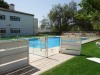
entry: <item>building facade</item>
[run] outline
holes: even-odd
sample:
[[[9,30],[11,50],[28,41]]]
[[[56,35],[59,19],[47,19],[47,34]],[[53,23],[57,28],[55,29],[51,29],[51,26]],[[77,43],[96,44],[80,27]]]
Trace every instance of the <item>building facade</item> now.
[[[52,29],[50,25],[45,25],[45,27],[43,28],[39,27],[38,32],[40,33],[51,32],[52,32]]]
[[[38,20],[39,19],[35,18],[33,20],[34,25],[33,28],[33,34],[36,35],[38,34]]]
[[[9,36],[24,35],[33,35],[38,33],[36,30],[34,33],[34,26],[36,27],[37,26],[38,28],[38,20],[37,22],[36,20],[37,24],[35,22],[34,24],[34,21],[35,19],[33,14],[24,13],[24,12],[15,11],[13,6],[12,5],[11,9],[6,9],[0,8],[0,36]],[[36,25],[34,25],[35,23]]]

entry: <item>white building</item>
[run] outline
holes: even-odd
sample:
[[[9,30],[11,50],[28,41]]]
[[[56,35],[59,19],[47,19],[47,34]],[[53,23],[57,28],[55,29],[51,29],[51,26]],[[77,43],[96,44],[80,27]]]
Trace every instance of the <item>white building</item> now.
[[[45,27],[43,28],[39,27],[38,32],[40,33],[51,32],[52,32],[51,26],[49,25],[45,25]]]
[[[34,18],[33,22],[34,20],[33,24],[34,22],[33,30],[33,34],[36,35],[38,34],[38,19],[36,18]]]
[[[14,8],[14,4],[10,4],[10,9],[6,9],[0,8],[0,36],[9,36],[24,35],[34,35],[35,33],[35,36],[38,32],[38,20],[34,18],[34,15],[33,14],[23,13],[25,12],[15,11]],[[37,28],[37,31],[33,29]]]

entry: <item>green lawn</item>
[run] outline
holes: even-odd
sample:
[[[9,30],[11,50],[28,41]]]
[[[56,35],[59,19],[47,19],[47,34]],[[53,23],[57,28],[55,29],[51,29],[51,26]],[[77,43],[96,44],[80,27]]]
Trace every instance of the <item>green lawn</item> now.
[[[77,56],[59,65],[55,67],[50,70],[43,73],[40,75],[100,75],[100,64],[97,63],[86,59],[86,58],[91,57],[99,57],[100,59],[100,48],[97,48],[95,44],[95,41],[82,45],[82,49],[81,54],[80,56]],[[100,41],[99,39],[98,41]]]

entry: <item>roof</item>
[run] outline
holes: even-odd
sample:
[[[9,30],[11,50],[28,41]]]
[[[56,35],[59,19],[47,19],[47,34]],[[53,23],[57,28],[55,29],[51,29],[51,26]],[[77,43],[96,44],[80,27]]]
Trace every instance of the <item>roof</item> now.
[[[18,11],[8,9],[0,8],[1,11],[3,11],[15,13],[27,15],[34,16],[33,14],[26,13]]]
[[[14,6],[16,5],[13,4],[9,4]]]

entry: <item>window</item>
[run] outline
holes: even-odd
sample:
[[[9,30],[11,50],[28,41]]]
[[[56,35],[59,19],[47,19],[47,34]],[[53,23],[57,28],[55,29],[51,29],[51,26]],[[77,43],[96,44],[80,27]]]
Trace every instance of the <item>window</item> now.
[[[6,29],[4,28],[0,28],[0,33],[6,33]]]
[[[20,17],[14,16],[10,16],[10,21],[20,21]]]
[[[20,29],[18,28],[11,28],[10,31],[10,33],[20,33]]]
[[[5,15],[1,15],[0,13],[0,20],[5,20]]]

